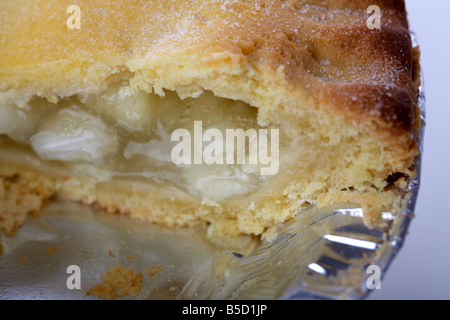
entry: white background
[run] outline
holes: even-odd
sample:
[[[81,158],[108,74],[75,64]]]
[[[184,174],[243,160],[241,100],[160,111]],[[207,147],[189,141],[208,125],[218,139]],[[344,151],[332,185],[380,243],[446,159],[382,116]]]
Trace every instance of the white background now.
[[[416,210],[416,216],[410,225],[409,234],[400,252],[384,276],[380,290],[374,290],[368,299],[423,300],[450,300],[450,113],[450,0],[406,0],[406,4],[409,15],[410,27],[417,35],[422,50],[422,67],[424,71],[425,85],[425,91],[427,99],[427,122],[422,172],[422,180]]]

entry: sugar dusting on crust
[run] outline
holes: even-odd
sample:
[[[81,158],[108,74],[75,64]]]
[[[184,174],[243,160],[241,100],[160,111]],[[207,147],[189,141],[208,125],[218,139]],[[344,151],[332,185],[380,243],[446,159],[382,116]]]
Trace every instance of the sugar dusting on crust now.
[[[203,54],[225,51],[244,55],[249,63],[259,66],[269,65],[275,70],[281,65],[285,65],[287,78],[311,82],[315,78],[322,82],[349,83],[391,84],[404,87],[411,72],[402,69],[400,55],[410,56],[409,43],[404,43],[402,49],[398,47],[399,43],[384,43],[379,39],[380,34],[394,41],[402,35],[409,35],[403,2],[379,1],[383,16],[382,32],[370,30],[366,27],[368,1],[284,1],[280,0],[264,1],[223,0],[147,1],[78,1],[77,5],[81,8],[81,30],[69,31],[65,24],[68,15],[64,12],[70,2],[51,0],[44,2],[26,0],[20,7],[34,10],[17,9],[13,2],[4,1],[0,2],[0,33],[2,37],[0,70],[3,86],[13,88],[17,85],[10,77],[18,78],[31,75],[30,85],[42,94],[49,90],[56,92],[73,87],[75,81],[79,81],[85,89],[92,84],[122,70],[133,70],[133,63],[146,58],[149,68],[153,59],[157,60],[167,55],[172,56],[194,50]],[[46,79],[22,72],[28,66],[39,67],[45,70],[59,66],[72,69],[71,75],[64,79]],[[45,88],[37,88],[36,79],[42,85],[49,81]],[[398,52],[393,52],[392,47],[398,48]]]

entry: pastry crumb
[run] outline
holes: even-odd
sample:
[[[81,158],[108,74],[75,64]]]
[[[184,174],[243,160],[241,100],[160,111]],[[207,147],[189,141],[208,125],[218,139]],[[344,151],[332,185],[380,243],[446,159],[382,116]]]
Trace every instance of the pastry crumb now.
[[[89,289],[86,290],[86,296],[96,296],[97,298],[114,300],[121,297],[132,296],[137,296],[141,293],[143,277],[141,272],[137,273],[130,269],[125,268],[117,264],[116,267],[108,270],[102,276],[102,282]]]
[[[136,259],[137,258],[140,256],[139,253],[136,253],[133,255],[126,256],[128,257],[126,258],[132,262],[134,262]]]
[[[156,274],[161,274],[165,271],[164,270],[162,265],[157,265],[152,268],[146,268],[145,271],[148,275],[150,278],[154,278]]]
[[[51,255],[60,248],[57,246],[55,246],[49,249],[45,252],[45,257],[47,257]]]

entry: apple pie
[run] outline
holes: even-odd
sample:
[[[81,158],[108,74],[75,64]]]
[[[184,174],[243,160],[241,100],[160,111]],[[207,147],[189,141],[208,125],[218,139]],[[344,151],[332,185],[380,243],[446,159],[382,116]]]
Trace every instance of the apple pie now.
[[[269,228],[300,214],[306,207],[331,208],[355,207],[363,209],[367,225],[379,223],[383,212],[396,213],[404,207],[409,195],[408,185],[416,176],[417,138],[421,123],[417,101],[420,82],[419,49],[412,44],[404,1],[377,1],[381,14],[380,29],[368,26],[370,1],[326,0],[255,0],[105,1],[77,0],[79,28],[70,28],[69,1],[0,0],[0,230],[11,236],[28,214],[39,211],[46,202],[58,198],[96,206],[106,211],[169,226],[208,226],[209,232],[234,237],[242,234],[261,235]]]

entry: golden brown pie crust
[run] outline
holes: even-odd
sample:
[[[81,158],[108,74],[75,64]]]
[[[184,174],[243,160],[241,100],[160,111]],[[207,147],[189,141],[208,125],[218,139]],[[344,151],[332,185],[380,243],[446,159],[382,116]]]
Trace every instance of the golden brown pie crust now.
[[[327,0],[293,1],[126,1],[76,1],[81,10],[81,30],[69,30],[65,23],[68,17],[66,10],[72,1],[39,1],[25,0],[20,5],[12,1],[0,1],[0,103],[25,107],[30,97],[39,96],[53,103],[76,94],[97,94],[119,78],[127,78],[131,85],[146,91],[160,93],[164,90],[194,91],[199,88],[213,92],[216,96],[240,100],[258,108],[258,123],[282,123],[286,118],[301,119],[314,116],[345,130],[354,130],[378,146],[380,171],[373,180],[387,179],[395,172],[412,179],[415,175],[414,160],[418,154],[417,138],[420,122],[417,100],[419,84],[419,49],[412,46],[404,2],[391,0],[376,1],[382,12],[382,28],[371,30],[367,27],[367,9],[374,1]],[[145,197],[98,185],[76,182],[78,177],[42,177],[34,171],[18,172],[14,165],[3,163],[0,167],[0,202],[0,222],[15,218],[4,229],[9,233],[26,212],[39,210],[44,200],[56,193],[71,199],[99,205],[109,211],[117,211],[168,225],[192,225],[222,221],[214,227],[227,234],[250,233],[259,234],[272,224],[282,222],[300,210],[295,180],[284,187],[283,196],[271,194],[257,207],[258,214],[241,204],[234,207],[209,207],[197,200],[180,196],[179,201],[149,208],[148,204],[158,198],[142,202]],[[368,208],[369,221],[384,210],[393,211],[402,205],[397,190],[380,187],[352,192],[337,189],[320,194],[316,192],[314,203],[323,206],[341,202],[357,203]]]

